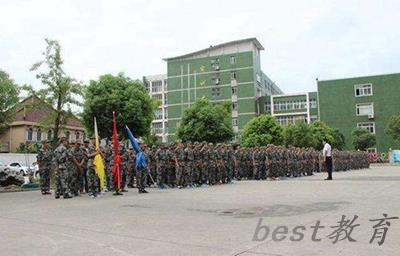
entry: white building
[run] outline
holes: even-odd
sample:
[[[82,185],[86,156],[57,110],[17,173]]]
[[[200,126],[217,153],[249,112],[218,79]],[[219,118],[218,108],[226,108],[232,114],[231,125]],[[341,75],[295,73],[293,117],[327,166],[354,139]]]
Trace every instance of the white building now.
[[[145,86],[151,97],[159,102],[159,107],[155,111],[155,118],[152,123],[152,132],[156,135],[160,142],[166,143],[168,136],[168,115],[167,108],[168,104],[167,95],[167,74],[162,74],[160,75],[155,75],[145,76],[144,81],[145,79]]]

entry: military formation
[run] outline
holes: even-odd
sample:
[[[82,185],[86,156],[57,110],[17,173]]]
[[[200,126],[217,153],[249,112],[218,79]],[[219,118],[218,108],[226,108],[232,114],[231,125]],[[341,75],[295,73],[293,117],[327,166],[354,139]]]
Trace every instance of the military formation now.
[[[120,165],[120,174],[118,186],[116,185],[112,170],[114,163],[114,151],[111,142],[97,151],[94,142],[85,140],[83,145],[78,141],[71,144],[63,137],[55,150],[51,150],[47,142],[43,142],[43,146],[38,153],[37,158],[40,169],[40,179],[42,194],[50,194],[50,173],[53,169],[55,173],[55,198],[69,198],[86,194],[93,198],[104,191],[112,191],[127,192],[127,188],[137,187],[140,193],[147,193],[145,187],[155,185],[162,189],[167,188],[185,188],[225,184],[230,183],[234,180],[264,180],[268,179],[273,180],[290,177],[310,176],[315,172],[325,171],[321,153],[313,148],[303,148],[268,145],[262,147],[246,148],[230,144],[215,144],[203,142],[186,143],[178,142],[172,144],[148,147],[144,143],[140,145],[147,163],[147,168],[136,168],[135,163],[136,158],[134,150],[128,147],[123,142],[119,143]],[[333,150],[334,171],[344,171],[352,169],[369,168],[368,153],[360,151],[343,151]],[[99,180],[94,169],[93,159],[97,154],[101,154],[104,160],[105,174],[105,190],[100,192]]]

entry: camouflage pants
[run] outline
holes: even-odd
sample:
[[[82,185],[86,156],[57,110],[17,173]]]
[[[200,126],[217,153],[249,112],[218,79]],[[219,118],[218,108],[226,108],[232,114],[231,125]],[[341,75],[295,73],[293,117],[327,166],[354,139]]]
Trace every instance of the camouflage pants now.
[[[176,185],[181,186],[185,185],[184,184],[184,171],[186,167],[181,165],[180,166],[176,168]]]
[[[193,167],[191,163],[187,163],[184,167],[184,184],[187,185],[192,185],[193,181],[192,179]]]
[[[111,163],[109,161],[108,163],[106,162],[105,168],[105,172],[106,186],[109,191],[111,191],[112,190],[114,186],[113,185],[113,179]]]
[[[145,188],[146,176],[146,171],[144,167],[137,167],[136,170],[136,180],[137,184],[136,185],[139,190],[143,190]]]
[[[50,168],[48,167],[44,167],[39,170],[40,175],[40,183],[41,191],[44,192],[48,192],[50,189]]]
[[[77,195],[79,190],[79,177],[78,168],[77,168],[74,166],[70,166],[68,170],[69,174],[69,179],[70,191],[75,195]]]
[[[95,169],[93,165],[88,165],[87,173],[88,187],[88,193],[94,195],[96,195],[97,194],[99,185],[98,184],[98,179],[96,174]]]
[[[56,190],[55,195],[58,196],[63,195],[70,194],[70,190],[68,182],[68,176],[67,169],[65,168],[58,168],[55,174],[55,180]]]
[[[165,183],[164,180],[164,176],[166,172],[166,168],[165,164],[160,164],[160,166],[157,170],[156,182],[160,185],[160,184]]]
[[[214,163],[212,163],[209,165],[208,172],[208,180],[209,184],[215,184],[217,181],[217,168]]]
[[[202,184],[206,184],[208,180],[209,174],[208,175],[209,169],[209,164],[207,163],[203,163],[203,165],[200,171],[199,176],[200,181]]]
[[[121,176],[120,185],[121,190],[125,189],[125,188],[127,181],[128,168],[127,168],[126,164],[121,164],[120,167]]]

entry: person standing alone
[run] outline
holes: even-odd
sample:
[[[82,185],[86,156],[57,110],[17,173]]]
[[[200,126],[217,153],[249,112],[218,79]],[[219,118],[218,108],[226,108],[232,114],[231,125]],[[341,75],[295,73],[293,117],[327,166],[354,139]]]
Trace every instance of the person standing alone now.
[[[322,142],[324,146],[323,151],[323,156],[326,167],[328,173],[328,177],[324,180],[332,180],[332,149],[330,145],[325,138]]]

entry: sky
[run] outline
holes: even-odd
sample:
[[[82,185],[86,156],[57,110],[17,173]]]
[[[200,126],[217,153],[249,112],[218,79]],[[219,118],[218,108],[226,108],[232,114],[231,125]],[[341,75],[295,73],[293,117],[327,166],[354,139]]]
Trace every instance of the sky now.
[[[45,38],[56,39],[61,43],[65,71],[68,75],[85,83],[106,73],[117,74],[123,71],[128,77],[141,79],[143,75],[165,74],[167,67],[162,58],[176,56],[225,42],[251,37],[256,37],[265,48],[261,55],[261,68],[285,93],[316,91],[316,77],[320,80],[400,72],[400,0],[324,1],[283,0],[243,1],[232,0],[228,1],[206,0],[199,1],[167,0],[162,1],[140,0],[0,0],[0,69],[4,70],[19,84],[30,84],[37,88],[42,86],[29,69],[34,63],[42,59],[41,54],[45,48]]]

